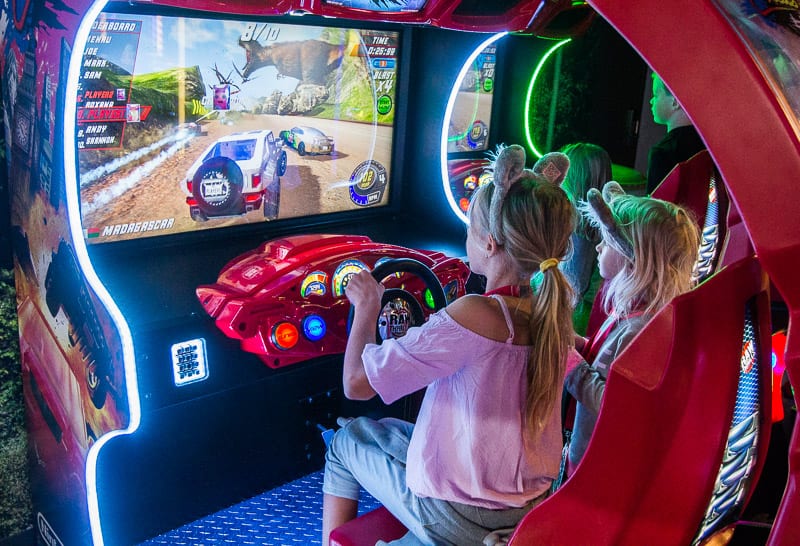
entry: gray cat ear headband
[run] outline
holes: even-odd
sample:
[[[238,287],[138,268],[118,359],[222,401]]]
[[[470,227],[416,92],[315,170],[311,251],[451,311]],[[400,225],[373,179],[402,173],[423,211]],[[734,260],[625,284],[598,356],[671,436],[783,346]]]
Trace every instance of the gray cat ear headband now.
[[[518,145],[514,144],[508,146],[498,145],[497,150],[492,154],[493,158],[491,169],[493,173],[493,183],[495,187],[495,192],[492,198],[489,214],[489,232],[495,237],[497,244],[503,244],[502,235],[498,229],[502,204],[506,194],[515,183],[533,179],[547,182],[557,185],[563,181],[569,168],[569,159],[564,153],[554,152],[546,154],[536,162],[532,170],[525,169],[526,154],[524,148]]]
[[[533,168],[533,172],[543,177],[553,184],[560,185],[566,177],[570,164],[568,156],[560,152],[552,152],[544,155],[536,162]]]
[[[602,193],[594,187],[587,192],[587,200],[580,207],[582,213],[589,218],[590,223],[601,230],[604,238],[608,238],[613,246],[632,262],[634,259],[634,255],[632,242],[622,231],[609,206],[615,199],[626,194],[617,181],[609,181],[604,185]]]

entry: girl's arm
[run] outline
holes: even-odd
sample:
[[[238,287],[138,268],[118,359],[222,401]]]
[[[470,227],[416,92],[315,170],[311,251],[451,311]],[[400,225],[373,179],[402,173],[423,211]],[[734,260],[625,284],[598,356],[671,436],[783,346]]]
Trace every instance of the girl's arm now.
[[[349,399],[356,400],[369,400],[377,394],[369,382],[364,369],[362,354],[367,344],[375,343],[375,335],[377,320],[381,308],[380,303],[384,288],[371,275],[368,271],[362,271],[351,277],[346,287],[346,294],[351,303],[355,306],[354,317],[347,343],[344,357],[343,380],[344,395]]]
[[[636,320],[631,325],[627,321],[619,324],[611,333],[603,344],[593,365],[582,362],[571,371],[565,378],[565,387],[578,402],[597,413],[599,412],[605,388],[607,374],[613,361],[633,339],[638,333],[645,321]]]
[[[606,378],[584,361],[583,361],[567,375],[565,382],[565,388],[579,403],[597,413],[599,412],[605,387]]]

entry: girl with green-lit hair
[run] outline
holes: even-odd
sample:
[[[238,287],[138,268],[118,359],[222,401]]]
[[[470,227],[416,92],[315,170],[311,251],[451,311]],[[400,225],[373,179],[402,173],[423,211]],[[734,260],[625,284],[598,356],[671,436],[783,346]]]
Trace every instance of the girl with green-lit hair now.
[[[576,301],[573,316],[573,324],[577,334],[585,335],[594,300],[602,281],[597,266],[597,252],[595,248],[600,240],[599,232],[582,216],[578,221],[576,229],[571,238],[572,253],[560,266],[575,291]],[[612,177],[612,164],[608,153],[601,147],[595,144],[579,142],[565,146],[560,150],[570,159],[570,165],[562,186],[572,202],[576,204],[586,199],[588,191],[593,188],[600,190]]]

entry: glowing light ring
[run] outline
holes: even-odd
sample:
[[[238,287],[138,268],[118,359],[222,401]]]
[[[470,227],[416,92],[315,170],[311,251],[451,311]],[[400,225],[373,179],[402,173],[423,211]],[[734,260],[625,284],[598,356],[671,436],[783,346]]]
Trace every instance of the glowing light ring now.
[[[440,165],[443,187],[450,207],[454,214],[466,224],[468,224],[468,220],[466,215],[460,208],[453,196],[449,186],[449,174],[447,166],[447,148],[449,128],[449,121],[451,118],[454,105],[460,87],[460,83],[463,79],[477,57],[485,48],[498,40],[507,34],[507,32],[501,32],[492,36],[477,46],[464,63],[457,77],[448,100],[442,125],[442,130],[440,142]]]
[[[323,271],[314,271],[304,278],[301,284],[300,292],[302,297],[307,298],[311,295],[324,296],[327,292],[328,275]]]
[[[341,298],[344,294],[345,287],[351,276],[363,270],[367,270],[368,269],[366,265],[358,260],[353,259],[342,262],[336,269],[333,275],[332,286],[334,295]]]
[[[530,124],[531,106],[531,100],[535,83],[543,67],[551,55],[557,51],[558,49],[571,41],[571,39],[566,39],[557,43],[548,50],[539,62],[531,77],[526,97],[524,117],[525,125],[525,134],[530,151],[534,154],[537,159],[543,155],[536,147],[533,141]]]

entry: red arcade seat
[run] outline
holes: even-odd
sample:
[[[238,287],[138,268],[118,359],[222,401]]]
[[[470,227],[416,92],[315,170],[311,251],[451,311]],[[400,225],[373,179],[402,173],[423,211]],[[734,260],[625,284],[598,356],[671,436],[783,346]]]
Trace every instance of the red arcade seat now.
[[[704,223],[709,195],[709,182],[712,177],[717,177],[715,166],[708,151],[704,149],[685,161],[677,164],[651,194],[652,197],[676,203],[688,208],[693,211],[701,225]]]
[[[719,271],[693,291],[678,298],[659,313],[622,354],[610,369],[602,411],[585,457],[573,476],[550,498],[526,515],[511,538],[510,545],[547,544],[688,544],[701,541],[736,522],[761,471],[769,441],[769,324],[767,281],[756,259],[750,256]],[[401,537],[404,531],[386,510],[380,509],[334,530],[331,545],[358,546]]]
[[[384,507],[380,507],[346,523],[331,532],[329,546],[374,546],[379,539],[387,542],[401,538],[407,533],[407,529]]]
[[[651,195],[657,198],[683,205],[693,211],[702,229],[702,236],[700,258],[698,265],[698,276],[701,280],[723,265],[737,261],[753,253],[753,248],[735,204],[729,199],[727,190],[708,151],[704,150],[676,166],[665,178]]]

